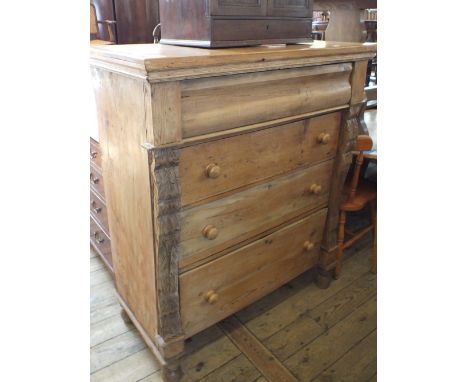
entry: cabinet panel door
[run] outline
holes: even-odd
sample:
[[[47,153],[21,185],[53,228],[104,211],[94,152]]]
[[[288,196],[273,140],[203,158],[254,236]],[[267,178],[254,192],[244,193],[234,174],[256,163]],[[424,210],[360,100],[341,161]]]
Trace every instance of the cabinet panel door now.
[[[268,0],[268,16],[280,16],[303,17],[312,17],[312,10],[313,0]]]
[[[267,8],[268,0],[211,0],[210,2],[212,15],[231,15],[254,16],[265,16],[267,13]]]

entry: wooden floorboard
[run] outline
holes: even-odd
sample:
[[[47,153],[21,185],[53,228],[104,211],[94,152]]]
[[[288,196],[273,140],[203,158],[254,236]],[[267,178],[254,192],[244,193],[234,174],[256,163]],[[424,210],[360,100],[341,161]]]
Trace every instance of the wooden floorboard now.
[[[128,324],[123,321],[120,314],[116,314],[91,325],[91,330],[90,343],[92,347],[125,333],[133,329],[132,324]]]
[[[324,333],[334,325],[353,311],[358,306],[364,302],[376,293],[375,276],[371,274],[366,274],[343,289],[321,304],[310,310],[305,310],[300,317],[292,323],[265,340],[265,345],[281,360],[285,360],[298,349],[302,347]]]
[[[243,317],[243,312],[235,315],[261,340],[265,340],[283,328],[289,325],[306,312],[332,296],[369,271],[369,265],[368,260],[362,256],[356,256],[355,261],[350,262],[343,270],[342,275],[339,280],[332,282],[329,288],[324,290],[320,289],[313,283],[309,283],[305,285],[301,285],[295,288],[295,293],[275,304],[268,309],[263,308],[262,313],[247,322]],[[256,309],[254,307],[249,309]]]
[[[197,348],[193,350],[188,346],[188,354],[182,358],[182,369],[185,375],[194,381],[200,380],[218,368],[223,366],[230,361],[241,354],[240,350],[215,326],[197,335],[192,338],[191,346]],[[204,346],[199,346],[199,342],[203,342]],[[212,332],[217,332],[215,337]]]
[[[137,382],[163,382],[160,372],[159,371],[157,372],[152,374],[140,380],[136,381]]]
[[[363,339],[352,348],[342,357],[320,374],[313,382],[343,382],[366,381],[373,378],[376,374],[377,368],[377,332],[375,330]]]
[[[96,372],[91,375],[90,382],[107,382],[105,381],[119,382],[138,381],[156,373],[160,369],[152,353],[148,348],[145,348],[137,352]]]
[[[113,279],[109,272],[107,268],[101,268],[91,273],[90,282],[91,280],[91,287],[96,286],[102,284],[106,282],[111,282],[114,280]]]
[[[230,318],[238,321],[241,333],[247,332],[256,345],[251,347],[224,333],[218,326],[214,326],[194,336],[186,342],[186,353],[182,360],[183,378],[181,382],[279,382],[269,370],[264,370],[271,356],[291,373],[293,380],[315,382],[373,382],[377,381],[376,348],[376,276],[370,273],[370,234],[346,251],[342,277],[325,290],[318,289],[314,283],[316,273],[312,269]],[[162,382],[159,366],[133,326],[125,324],[121,318],[112,278],[99,257],[90,253],[90,279],[91,285],[90,304],[91,382]],[[252,357],[251,351],[259,352],[256,356]]]
[[[244,326],[235,316],[231,316],[219,323],[219,325],[228,337],[257,368],[268,380],[278,382],[296,382],[296,380],[286,367]]]
[[[260,378],[261,374],[253,364],[247,358],[244,354],[241,354],[236,357],[222,366],[212,372],[200,380],[202,382],[256,382]]]
[[[113,364],[118,361],[122,360],[133,354],[147,348],[136,329],[132,330],[112,338],[96,346],[92,347],[90,351],[91,355],[91,374]]]
[[[293,374],[297,377],[299,381],[311,381],[339,359],[353,347],[357,343],[367,336],[376,329],[376,298],[373,297],[329,330],[299,350],[287,359],[284,363]]]

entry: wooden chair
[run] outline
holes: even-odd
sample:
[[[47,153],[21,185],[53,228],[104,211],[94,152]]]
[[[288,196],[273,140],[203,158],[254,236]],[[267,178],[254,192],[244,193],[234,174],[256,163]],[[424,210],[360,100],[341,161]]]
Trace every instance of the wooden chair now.
[[[376,212],[377,186],[374,182],[365,181],[361,175],[361,168],[366,155],[365,151],[371,150],[373,145],[372,139],[366,135],[359,135],[357,139],[356,150],[357,150],[355,164],[351,179],[345,184],[345,200],[340,207],[340,212],[338,232],[338,248],[336,258],[335,278],[338,278],[342,269],[342,259],[344,250],[361,238],[370,231],[372,231],[373,237],[373,243],[371,264],[371,271],[375,274],[377,267],[377,216]],[[347,213],[361,211],[368,204],[370,211],[370,226],[353,233],[346,231],[345,228]],[[351,237],[345,241],[345,232]]]
[[[117,21],[109,20],[101,20],[103,21],[97,20],[96,8],[94,4],[90,3],[90,40],[92,45],[100,45],[113,44],[116,42],[114,33],[113,26]],[[99,39],[99,31],[98,24],[102,24],[107,26],[107,30],[109,35],[109,41],[105,40]]]

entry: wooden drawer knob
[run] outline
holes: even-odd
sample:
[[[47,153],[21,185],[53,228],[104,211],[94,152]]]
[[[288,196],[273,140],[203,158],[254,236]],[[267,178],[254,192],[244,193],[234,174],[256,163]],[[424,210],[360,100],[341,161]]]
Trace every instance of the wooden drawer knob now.
[[[315,243],[314,243],[310,241],[305,241],[304,246],[304,250],[306,251],[310,251],[315,247]]]
[[[219,297],[217,293],[216,294],[214,290],[211,290],[207,292],[205,296],[205,300],[210,304],[213,304],[217,302]]]
[[[90,179],[93,184],[98,184],[99,182],[99,178],[94,176],[94,174],[92,173],[90,173]]]
[[[95,239],[97,242],[97,243],[102,244],[104,242],[104,238],[101,238],[100,233],[97,231],[96,230],[93,234]]]
[[[97,204],[93,199],[92,203],[92,207],[93,211],[97,214],[101,213],[102,209],[102,208],[97,206]]]
[[[97,157],[98,153],[99,152],[93,151],[91,152],[90,153],[90,159],[95,159]]]
[[[221,173],[221,168],[217,165],[212,163],[207,166],[205,171],[208,178],[215,179],[219,177]]]
[[[322,133],[318,136],[317,141],[322,144],[326,144],[329,143],[331,136],[330,138],[330,134],[326,133]]]
[[[204,237],[210,240],[215,240],[218,235],[218,230],[215,226],[211,225],[207,225],[207,226],[203,228],[202,233]]]
[[[322,186],[318,184],[312,184],[309,189],[309,192],[312,194],[318,195],[319,194],[322,192]]]

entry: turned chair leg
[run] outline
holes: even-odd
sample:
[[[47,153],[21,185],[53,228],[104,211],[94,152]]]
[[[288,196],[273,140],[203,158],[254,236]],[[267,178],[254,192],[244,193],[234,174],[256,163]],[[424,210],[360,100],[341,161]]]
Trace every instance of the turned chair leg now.
[[[344,249],[345,228],[346,218],[346,212],[341,210],[340,214],[338,232],[338,237],[337,242],[338,240],[338,246],[336,254],[336,266],[334,274],[335,279],[338,279],[340,275],[342,268],[342,260]]]
[[[376,204],[376,200],[374,200],[369,203],[370,211],[370,215],[371,223],[373,226],[372,234],[373,238],[373,244],[371,258],[371,270],[372,274],[377,272],[377,221]]]

